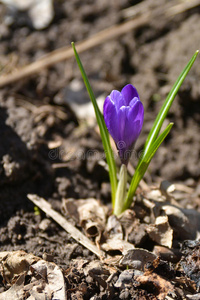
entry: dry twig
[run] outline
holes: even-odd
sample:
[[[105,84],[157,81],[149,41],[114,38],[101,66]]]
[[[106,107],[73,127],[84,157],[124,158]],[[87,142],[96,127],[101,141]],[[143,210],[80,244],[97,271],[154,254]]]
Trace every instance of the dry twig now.
[[[59,213],[52,209],[51,205],[44,199],[36,195],[30,194],[28,194],[28,198],[37,206],[55,221],[65,230],[78,242],[102,259],[105,255],[105,253],[99,249],[83,234],[69,222],[61,215]]]
[[[71,46],[68,46],[55,50],[36,61],[10,74],[5,75],[0,77],[0,88],[6,85],[27,77],[37,73],[44,69],[49,67],[54,64],[68,59],[74,56],[73,50]],[[111,39],[113,39],[125,33],[138,26],[145,24],[148,20],[149,14],[144,14],[146,15],[140,16],[140,18],[128,21],[120,25],[116,25],[107,29],[106,29],[83,41],[76,43],[76,48],[79,53],[81,53],[85,51],[101,44]]]
[[[156,7],[155,10],[149,8],[144,11],[143,6],[139,7],[135,6],[131,8],[134,12],[132,16],[133,19],[127,21],[119,25],[115,25],[96,34],[83,41],[76,43],[77,52],[81,53],[94,47],[100,45],[109,40],[114,39],[136,28],[149,22],[152,18],[161,17],[170,18],[175,15],[200,5],[200,0],[185,0],[185,1],[177,5],[172,6],[167,3],[167,7]],[[40,72],[40,71],[53,65],[59,62],[72,58],[74,54],[71,46],[66,46],[51,52],[43,57],[32,63],[20,69],[16,70],[10,74],[4,75],[0,77],[0,87],[13,83],[19,80]],[[127,13],[130,17],[130,11],[123,12],[122,15],[126,16]]]

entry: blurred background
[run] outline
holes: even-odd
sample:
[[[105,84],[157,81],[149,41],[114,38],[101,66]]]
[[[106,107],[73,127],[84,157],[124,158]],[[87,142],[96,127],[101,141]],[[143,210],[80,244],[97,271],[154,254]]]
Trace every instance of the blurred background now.
[[[0,151],[1,170],[0,174],[1,184],[25,182],[37,174],[36,187],[41,186],[41,193],[45,194],[45,184],[47,193],[60,193],[60,197],[73,194],[77,183],[75,173],[84,174],[91,184],[91,190],[101,187],[102,182],[109,180],[99,164],[99,157],[79,159],[90,148],[102,152],[102,146],[95,125],[92,109],[71,49],[71,42],[75,41],[79,53],[95,94],[101,106],[106,96],[113,89],[120,89],[129,82],[136,87],[145,108],[145,117],[143,130],[136,146],[138,157],[155,118],[174,82],[191,57],[200,46],[200,1],[162,0],[158,2],[151,0],[138,1],[124,0],[102,1],[60,0],[0,0],[0,100],[2,119],[1,133],[4,138],[1,142]],[[170,122],[175,122],[171,132],[153,159],[145,179],[150,183],[165,179],[173,181],[185,181],[190,185],[198,185],[200,170],[200,136],[199,132],[200,114],[200,78],[199,57],[197,59],[174,102],[164,126]],[[57,192],[48,186],[44,174],[52,177],[52,187],[57,181]],[[132,159],[133,166],[137,164],[135,155]],[[5,134],[5,127],[13,133]],[[97,176],[95,186],[91,181]],[[74,193],[79,197],[80,190]],[[53,167],[55,173],[49,170]]]
[[[135,147],[129,166],[136,166],[146,138],[165,99],[177,78],[200,45],[200,0],[84,0],[0,0],[0,251],[23,250],[58,264],[62,267],[66,280],[67,298],[72,299],[111,299],[113,295],[120,299],[154,299],[149,294],[156,293],[154,298],[161,299],[170,290],[168,298],[196,299],[199,285],[199,242],[191,241],[184,243],[181,252],[184,254],[180,264],[173,268],[181,256],[179,252],[168,250],[173,240],[173,249],[180,249],[180,240],[193,239],[199,230],[200,190],[200,57],[198,57],[178,93],[163,126],[164,129],[169,122],[174,122],[174,126],[154,157],[145,176],[143,184],[137,189],[137,200],[133,211],[120,220],[121,224],[114,218],[106,224],[106,234],[102,225],[96,227],[102,237],[91,237],[97,246],[117,235],[116,250],[108,245],[108,252],[114,259],[107,258],[108,269],[103,267],[103,258],[99,265],[92,265],[91,274],[87,262],[95,262],[97,257],[75,240],[54,221],[31,202],[26,195],[34,194],[47,200],[56,211],[64,215],[71,224],[81,230],[84,223],[72,218],[73,214],[66,211],[66,198],[74,204],[76,200],[94,198],[105,206],[108,211],[105,218],[111,213],[111,196],[109,179],[102,145],[92,106],[82,80],[71,46],[71,41],[75,44],[99,104],[102,108],[105,97],[114,89],[120,90],[128,83],[133,84],[137,89],[145,109],[143,129]],[[137,247],[152,250],[155,244],[157,248],[157,254],[161,253],[161,262],[157,259],[147,264],[144,274],[131,269],[140,268],[140,253],[137,259],[131,258],[130,273],[120,273],[118,255],[129,246],[117,242],[122,235]],[[38,290],[31,276],[20,275],[17,281],[19,264],[17,260],[13,282],[7,270],[0,275],[0,293],[9,287],[15,281],[11,291],[17,288],[16,295],[24,291],[29,298],[43,290],[43,283]],[[2,262],[6,270],[7,263],[3,253]],[[129,284],[130,279],[137,278],[137,283]],[[34,286],[32,295],[27,291],[30,286]],[[45,295],[53,295],[51,286]],[[151,194],[146,192],[146,187],[151,187]],[[177,289],[171,294],[173,283]],[[174,261],[167,266],[165,260]],[[175,189],[172,198],[170,192]],[[159,184],[164,181],[159,191]],[[160,197],[160,190],[165,197]],[[151,257],[150,253],[144,257]]]

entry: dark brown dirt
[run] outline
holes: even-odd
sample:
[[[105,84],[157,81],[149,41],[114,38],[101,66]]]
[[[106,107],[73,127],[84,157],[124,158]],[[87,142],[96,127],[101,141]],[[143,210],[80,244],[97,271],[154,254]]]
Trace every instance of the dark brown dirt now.
[[[94,129],[82,124],[70,107],[70,101],[80,101],[80,95],[70,94],[70,83],[75,79],[81,82],[81,76],[74,59],[59,63],[39,74],[0,89],[0,251],[9,251],[21,249],[41,257],[45,252],[52,254],[56,263],[66,269],[70,264],[71,260],[77,258],[94,259],[95,256],[78,244],[53,221],[43,233],[38,226],[46,216],[42,213],[38,215],[34,210],[34,206],[27,198],[28,193],[38,194],[48,200],[56,210],[61,211],[61,201],[63,197],[76,199],[94,197],[105,203],[110,204],[110,194],[108,173],[90,156],[84,155],[80,157],[77,153],[86,153],[91,149],[103,155],[103,150],[99,136]],[[153,19],[146,26],[141,26],[117,39],[110,41],[82,54],[81,58],[96,95],[106,95],[113,89],[121,89],[126,83],[132,83],[138,90],[145,109],[144,127],[136,146],[137,154],[141,151],[146,137],[159,110],[167,94],[181,71],[199,46],[200,18],[200,6],[167,19],[162,17]],[[4,73],[32,62],[41,56],[55,49],[86,38],[110,26],[123,21],[122,10],[143,1],[88,1],[73,0],[69,1],[54,1],[55,16],[48,28],[40,31],[34,30],[25,18],[22,23],[17,16],[12,25],[7,25],[5,21],[6,7],[0,3],[0,37],[1,41],[0,54],[0,65]],[[200,71],[198,58],[180,90],[167,118],[166,124],[170,121],[175,123],[173,129],[153,159],[145,179],[149,184],[158,183],[164,179],[174,182],[186,183],[198,190],[200,173],[200,137],[199,133],[200,117],[200,90],[199,85]],[[69,289],[83,282],[91,287],[81,299],[119,299],[155,299],[153,289],[145,294],[141,283],[141,289],[114,290],[111,297],[107,291],[101,289],[95,279],[89,284],[80,271],[76,278],[70,275],[68,285]],[[84,103],[88,101],[87,93],[83,91],[81,101]],[[65,168],[55,168],[55,164],[66,161]],[[190,203],[190,207],[200,210],[199,202]],[[74,159],[66,160],[67,154],[74,151]],[[51,148],[51,142],[60,142],[60,147]],[[148,248],[149,240],[141,245]],[[69,295],[69,299],[78,299]],[[132,159],[133,166],[137,163]],[[163,5],[168,1],[161,1]]]

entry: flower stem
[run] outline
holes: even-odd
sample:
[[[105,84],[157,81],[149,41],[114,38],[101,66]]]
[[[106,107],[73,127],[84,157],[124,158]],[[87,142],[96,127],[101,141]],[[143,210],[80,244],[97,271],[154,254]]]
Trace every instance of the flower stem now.
[[[119,180],[117,188],[115,201],[114,212],[115,215],[118,216],[122,213],[125,199],[126,199],[127,183],[127,168],[125,164],[122,164],[120,170],[119,176]]]

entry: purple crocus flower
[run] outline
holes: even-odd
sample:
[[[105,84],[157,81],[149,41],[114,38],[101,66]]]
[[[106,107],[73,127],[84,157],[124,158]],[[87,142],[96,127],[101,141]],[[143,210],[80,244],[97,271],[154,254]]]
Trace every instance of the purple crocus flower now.
[[[111,93],[105,100],[103,109],[104,119],[108,130],[115,142],[118,150],[121,161],[123,164],[127,165],[132,150],[136,141],[140,134],[142,128],[144,116],[144,110],[142,102],[140,101],[138,93],[134,86],[128,84],[123,88],[121,92],[114,90]]]

